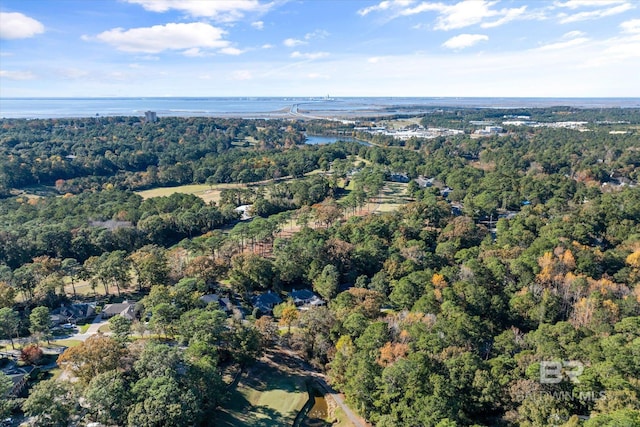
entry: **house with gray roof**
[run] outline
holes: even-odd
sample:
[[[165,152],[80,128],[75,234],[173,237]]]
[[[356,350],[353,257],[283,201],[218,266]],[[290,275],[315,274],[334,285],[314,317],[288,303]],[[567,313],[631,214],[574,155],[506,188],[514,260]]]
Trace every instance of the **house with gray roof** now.
[[[107,319],[116,315],[120,315],[130,320],[134,320],[136,316],[135,315],[135,308],[136,302],[126,300],[120,303],[109,304],[105,305],[101,313],[103,319]]]
[[[282,300],[278,294],[270,291],[256,296],[252,297],[252,303],[254,307],[259,309],[263,313],[270,313],[276,305],[282,303]]]
[[[325,301],[318,297],[315,293],[308,289],[304,289],[298,290],[294,289],[289,295],[293,300],[296,306],[309,308],[307,307],[320,306],[325,305]]]

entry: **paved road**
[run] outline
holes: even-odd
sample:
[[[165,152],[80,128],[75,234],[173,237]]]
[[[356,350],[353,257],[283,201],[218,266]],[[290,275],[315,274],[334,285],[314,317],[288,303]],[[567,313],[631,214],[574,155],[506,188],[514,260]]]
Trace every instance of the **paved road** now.
[[[339,119],[331,117],[324,117],[307,114],[301,113],[298,111],[299,104],[293,104],[290,108],[288,115],[300,118],[302,118],[320,120],[336,121],[340,121]]]

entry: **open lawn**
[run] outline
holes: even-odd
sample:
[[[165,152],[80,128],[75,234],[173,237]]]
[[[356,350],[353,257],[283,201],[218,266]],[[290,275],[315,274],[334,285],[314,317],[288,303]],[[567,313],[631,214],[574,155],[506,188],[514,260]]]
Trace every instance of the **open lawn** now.
[[[375,212],[390,212],[398,210],[402,206],[406,205],[410,200],[406,193],[407,191],[407,183],[387,182],[380,194],[376,199],[376,201],[379,205]]]
[[[421,125],[421,117],[409,117],[407,118],[402,118],[387,120],[382,120],[377,123],[391,129],[399,129],[404,128],[411,125]]]
[[[290,367],[289,361],[283,359],[282,355],[269,354],[261,359],[244,374],[229,398],[229,402],[224,405],[225,410],[221,411],[215,423],[216,426],[233,427],[247,426],[256,427],[264,427],[292,425],[297,413],[302,409],[308,398],[307,390],[305,384],[306,378]]]
[[[79,340],[69,339],[62,339],[58,340],[52,340],[50,345],[44,347],[51,347],[51,348],[64,346],[65,347],[74,347],[79,345],[83,342]]]
[[[141,196],[145,199],[149,198],[167,196],[175,193],[192,194],[201,198],[207,203],[212,201],[217,202],[220,200],[220,194],[223,189],[239,188],[245,186],[242,184],[216,184],[212,185],[204,184],[193,184],[189,185],[186,185],[174,187],[160,187],[137,192]]]
[[[333,412],[333,417],[335,420],[333,424],[332,423],[332,427],[353,427],[354,425],[349,419],[341,408],[337,407],[336,407]]]

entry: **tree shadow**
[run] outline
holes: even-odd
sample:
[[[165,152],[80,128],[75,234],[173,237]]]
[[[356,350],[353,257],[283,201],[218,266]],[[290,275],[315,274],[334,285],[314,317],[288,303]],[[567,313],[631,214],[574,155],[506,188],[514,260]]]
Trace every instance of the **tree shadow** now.
[[[254,406],[239,393],[231,404],[227,409],[220,411],[217,417],[211,425],[226,427],[276,427],[290,425],[295,415],[295,411],[289,414],[284,415],[274,409],[264,405],[258,405]],[[229,411],[233,408],[233,412]]]

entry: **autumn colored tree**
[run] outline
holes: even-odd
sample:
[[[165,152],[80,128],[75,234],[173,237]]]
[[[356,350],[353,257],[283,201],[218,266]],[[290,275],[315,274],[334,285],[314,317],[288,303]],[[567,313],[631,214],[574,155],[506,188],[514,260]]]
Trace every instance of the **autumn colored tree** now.
[[[43,350],[38,345],[34,344],[28,344],[20,350],[20,360],[29,365],[38,365],[41,360],[42,360],[43,356]]]
[[[287,335],[291,335],[291,326],[297,321],[299,317],[299,313],[297,307],[292,303],[287,303],[283,308],[280,316],[279,325],[287,327]]]
[[[58,357],[57,364],[64,370],[69,371],[71,375],[78,378],[84,384],[88,384],[93,378],[102,373],[123,367],[124,357],[127,353],[126,349],[121,346],[113,339],[101,334],[90,336],[86,341],[77,346],[69,348]]]

